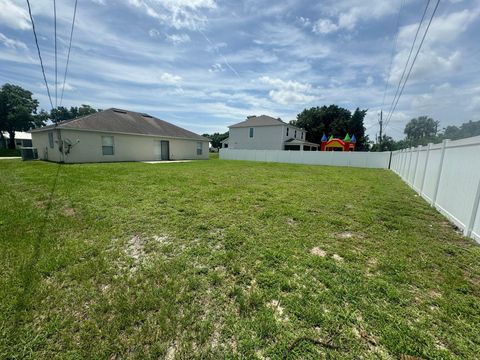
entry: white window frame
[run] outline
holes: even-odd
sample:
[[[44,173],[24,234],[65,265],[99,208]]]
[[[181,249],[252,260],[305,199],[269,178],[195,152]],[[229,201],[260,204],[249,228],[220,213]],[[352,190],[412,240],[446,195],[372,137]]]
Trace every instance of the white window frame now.
[[[115,147],[114,136],[101,136],[102,151],[102,155],[105,156],[111,156],[115,155]],[[111,145],[105,145],[105,141],[103,140],[109,139],[111,138]],[[105,153],[105,149],[107,148],[111,148],[111,153]]]
[[[249,130],[249,138],[254,138],[254,137],[255,128],[254,127],[250,127]]]
[[[286,136],[289,136],[289,127],[287,127],[286,130]]]
[[[197,146],[196,151],[197,156],[201,156],[203,153],[203,143],[201,142],[197,142]]]
[[[295,140],[297,137],[297,130],[295,130],[294,135]]]

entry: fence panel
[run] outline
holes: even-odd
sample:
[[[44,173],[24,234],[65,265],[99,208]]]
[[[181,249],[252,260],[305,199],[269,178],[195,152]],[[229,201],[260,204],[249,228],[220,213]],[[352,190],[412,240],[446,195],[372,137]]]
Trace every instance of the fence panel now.
[[[426,147],[406,149],[392,153],[392,170],[398,174],[402,179],[419,193],[437,209],[459,227],[463,230],[465,235],[471,237],[480,243],[480,136],[454,141],[445,141],[441,144],[430,144]]]
[[[303,164],[359,167],[376,168],[380,168],[387,169],[390,161],[390,152],[327,152],[317,151],[313,152],[307,151],[293,151],[271,150],[254,150],[232,149],[220,149],[220,158],[227,160],[244,160],[255,161],[278,162]]]

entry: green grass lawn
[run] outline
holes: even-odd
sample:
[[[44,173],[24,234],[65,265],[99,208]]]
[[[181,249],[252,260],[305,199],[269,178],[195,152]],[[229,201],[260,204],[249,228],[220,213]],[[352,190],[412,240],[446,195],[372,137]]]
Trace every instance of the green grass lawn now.
[[[380,170],[215,160],[184,163],[156,164],[131,163],[64,165],[35,161],[0,160],[0,271],[0,358],[37,359],[64,358],[72,359],[185,358],[396,359],[412,356],[427,359],[477,358],[480,353],[480,247],[464,237],[390,171]]]

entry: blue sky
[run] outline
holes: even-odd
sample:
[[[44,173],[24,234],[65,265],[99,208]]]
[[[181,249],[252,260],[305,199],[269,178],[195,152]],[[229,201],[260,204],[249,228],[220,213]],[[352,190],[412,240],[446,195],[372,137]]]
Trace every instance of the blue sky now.
[[[396,29],[397,16],[401,1],[377,0],[343,0],[307,1],[299,0],[228,0],[80,0],[63,106],[77,106],[84,103],[100,108],[116,107],[149,113],[198,133],[226,131],[228,125],[241,121],[248,115],[268,114],[289,121],[305,108],[335,103],[352,110],[357,107],[369,109],[366,121],[367,132],[373,139],[378,131],[377,121],[387,79],[390,84],[384,107],[389,107],[426,1],[403,0],[398,40],[390,77],[388,73]],[[412,117],[428,115],[440,121],[442,126],[480,119],[480,0],[442,0],[412,74],[386,132],[396,138],[401,138],[405,123]],[[49,109],[25,0],[0,0],[0,83],[15,83],[31,90],[44,108]],[[32,7],[50,87],[54,94],[53,0],[32,0]],[[57,1],[58,30],[59,88],[63,74],[74,0]]]

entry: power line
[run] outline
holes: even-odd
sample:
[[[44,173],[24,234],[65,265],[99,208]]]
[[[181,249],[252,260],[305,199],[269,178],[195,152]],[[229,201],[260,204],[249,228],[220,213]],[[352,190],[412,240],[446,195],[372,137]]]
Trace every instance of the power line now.
[[[422,47],[427,34],[439,5],[440,1],[441,0],[437,0],[437,2],[432,13],[427,26],[423,35],[422,39],[420,43],[409,70],[401,89],[399,95],[396,100],[395,104],[386,123],[388,124],[389,123],[398,104],[398,102],[400,98],[403,93],[405,86],[408,80],[412,70],[420,51]]]
[[[67,56],[66,64],[63,82],[60,101],[60,106],[62,106],[63,99],[66,81],[67,75],[70,56],[72,41],[75,23],[76,17],[77,6],[78,0],[75,0],[74,10],[73,15],[71,30],[70,35],[69,46]]]
[[[387,91],[389,84],[389,79],[391,75],[391,73],[393,62],[396,47],[397,47],[398,38],[400,26],[400,22],[401,14],[404,4],[405,0],[402,0],[400,4],[400,5],[397,17],[396,32],[390,58],[390,63],[388,72],[388,76],[386,82],[384,92],[381,109],[383,109],[385,102]]]
[[[408,57],[403,70],[402,74],[398,83],[397,88],[388,112],[387,119],[388,119],[390,115],[401,86],[403,80],[408,67],[415,44],[426,14],[431,0],[428,0],[424,10],[419,24],[416,31],[412,45],[410,49]]]
[[[42,72],[44,81],[46,86],[47,92],[51,107],[53,110],[53,104],[48,84],[45,73],[45,71],[42,58],[37,36],[34,22],[31,10],[31,6],[29,0],[27,0],[28,9],[30,18],[32,24],[32,28],[36,45],[39,58]]]
[[[57,108],[58,102],[58,74],[57,67],[58,69],[57,54],[57,26],[56,5],[56,0],[53,0],[54,12],[54,38],[55,58],[55,108]]]

